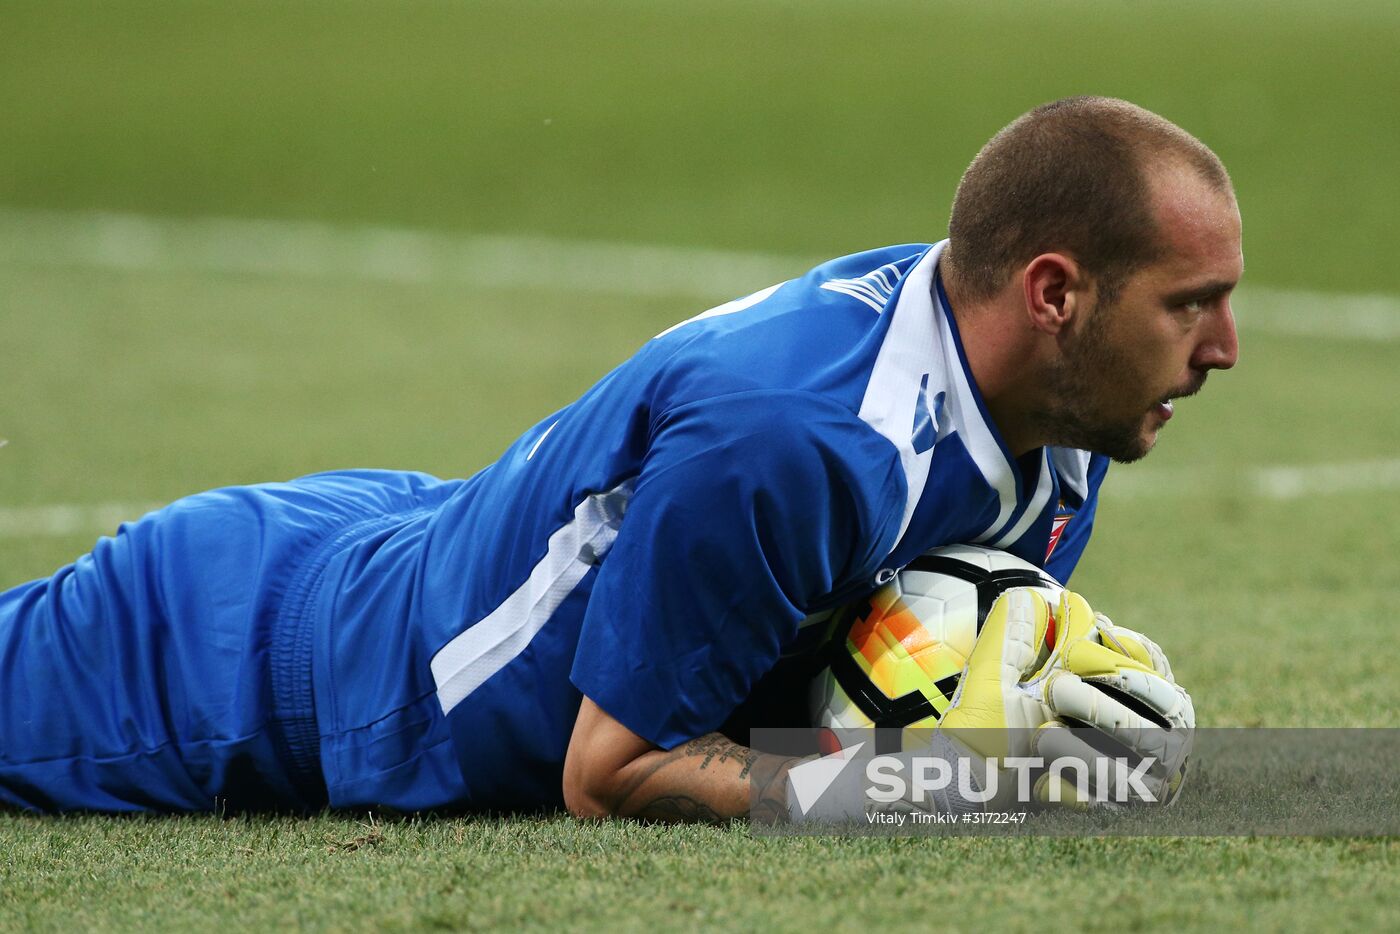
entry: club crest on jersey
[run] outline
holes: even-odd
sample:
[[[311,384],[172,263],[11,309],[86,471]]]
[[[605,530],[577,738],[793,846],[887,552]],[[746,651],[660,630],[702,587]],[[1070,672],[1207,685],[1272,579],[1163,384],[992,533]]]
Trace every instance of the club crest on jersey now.
[[[1073,517],[1073,513],[1058,512],[1053,521],[1049,537],[1045,560],[1048,561],[1056,548],[1066,527]],[[1064,510],[1064,503],[1060,502],[1060,510]]]

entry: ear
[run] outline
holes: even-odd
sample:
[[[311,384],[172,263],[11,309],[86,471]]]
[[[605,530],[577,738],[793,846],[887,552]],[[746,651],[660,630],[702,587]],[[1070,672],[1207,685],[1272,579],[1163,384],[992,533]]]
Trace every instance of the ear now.
[[[1025,310],[1032,327],[1047,334],[1057,335],[1069,325],[1080,306],[1087,298],[1088,279],[1081,267],[1071,257],[1058,253],[1047,253],[1035,257],[1025,268],[1022,276]]]

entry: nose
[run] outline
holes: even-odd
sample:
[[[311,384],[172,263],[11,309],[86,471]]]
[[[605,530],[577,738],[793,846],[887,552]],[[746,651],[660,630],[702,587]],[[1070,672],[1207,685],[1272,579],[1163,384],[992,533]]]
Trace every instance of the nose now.
[[[1199,369],[1229,369],[1238,362],[1239,346],[1236,324],[1230,304],[1227,300],[1221,306],[1217,315],[1212,316],[1213,320],[1210,329],[1203,335],[1192,360],[1192,365]]]

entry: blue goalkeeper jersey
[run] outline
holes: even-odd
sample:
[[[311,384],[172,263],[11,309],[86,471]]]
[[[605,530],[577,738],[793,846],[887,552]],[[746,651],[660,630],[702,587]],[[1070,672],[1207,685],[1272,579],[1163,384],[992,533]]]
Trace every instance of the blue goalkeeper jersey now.
[[[317,654],[318,716],[348,725],[374,718],[342,685],[393,679],[385,659],[403,659],[423,676],[402,689],[404,706],[432,704],[440,735],[461,770],[460,805],[525,808],[560,803],[563,758],[583,694],[638,735],[665,749],[716,729],[796,640],[804,617],[867,592],[917,555],[940,544],[972,542],[1004,548],[1067,581],[1089,535],[1107,459],[1072,449],[1041,449],[1013,459],[977,391],[936,272],[941,245],[901,245],[840,258],[784,283],[713,309],[659,334],[572,404],[543,420],[436,508],[345,549],[330,565],[322,582]],[[376,749],[414,725],[383,721]]]

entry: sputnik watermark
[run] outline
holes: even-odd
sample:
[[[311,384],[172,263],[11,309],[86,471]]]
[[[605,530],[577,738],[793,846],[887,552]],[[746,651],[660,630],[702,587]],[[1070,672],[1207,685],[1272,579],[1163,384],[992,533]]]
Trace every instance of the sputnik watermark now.
[[[1396,837],[1400,829],[1400,729],[1240,728],[1197,729],[1186,735],[1166,729],[1135,736],[1133,749],[1123,748],[1096,730],[1065,726],[1050,731],[970,730],[955,734],[895,728],[830,730],[756,729],[750,735],[753,748],[798,759],[788,774],[786,810],[776,815],[770,799],[754,810],[752,828],[762,834],[894,833],[1128,836],[1297,836]]]
[[[958,757],[955,770],[947,759],[937,757],[884,755],[871,758],[866,766],[867,796],[873,802],[887,804],[905,800],[919,805],[931,801],[934,793],[953,789],[953,772],[956,771],[956,792],[963,801],[980,805],[999,799],[1003,774],[1015,773],[1015,803],[1029,805],[1041,800],[1033,796],[1038,773],[1044,772],[1045,801],[1054,804],[1063,803],[1066,787],[1075,789],[1074,801],[1095,804],[1157,803],[1158,797],[1144,780],[1159,760],[1147,756],[1133,766],[1126,758],[1097,757],[1091,765],[1079,758],[1059,757],[1048,761],[1038,756],[990,757],[983,768],[975,769],[972,758]]]
[[[916,826],[943,825],[999,824],[1016,825],[1023,824],[1028,816],[1026,811],[967,812],[959,813],[908,811],[877,811],[867,811],[866,820],[870,825],[890,826],[902,828],[907,825]]]
[[[1010,755],[985,757],[970,754],[945,740],[917,753],[874,754],[868,742],[854,743],[834,753],[796,766],[789,772],[789,814],[794,820],[839,821],[864,820],[879,825],[1021,822],[1026,811],[1064,803],[1092,807],[1159,803],[1164,790],[1157,757],[1130,758],[1099,753],[1086,755]],[[1019,815],[1002,821],[996,815]]]

